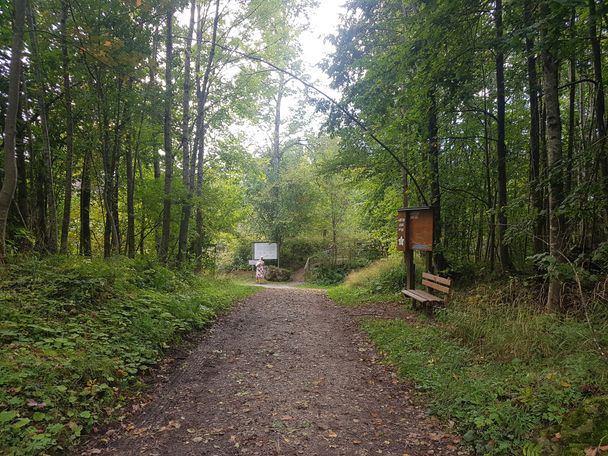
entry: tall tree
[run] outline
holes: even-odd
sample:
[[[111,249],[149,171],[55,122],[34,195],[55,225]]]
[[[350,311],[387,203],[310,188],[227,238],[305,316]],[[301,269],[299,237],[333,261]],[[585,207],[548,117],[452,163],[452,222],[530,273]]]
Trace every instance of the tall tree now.
[[[549,186],[549,253],[557,264],[564,262],[563,243],[563,219],[559,212],[563,196],[563,175],[561,171],[562,159],[562,129],[558,89],[560,60],[557,54],[558,50],[559,30],[555,24],[560,22],[560,8],[549,2],[544,2],[541,11],[543,17],[551,18],[552,21],[544,25],[542,33],[543,45],[542,51],[543,71],[543,88],[546,111],[546,131],[547,159]],[[556,310],[561,302],[561,283],[555,270],[550,279],[547,301],[547,307],[551,310]]]
[[[186,197],[182,205],[182,214],[178,242],[178,252],[177,259],[178,263],[182,261],[187,251],[188,231],[190,215],[191,215],[189,196],[190,173],[189,169],[190,165],[190,108],[191,86],[191,55],[192,39],[194,28],[196,0],[192,0],[190,11],[190,18],[187,36],[185,46],[183,94],[182,111],[182,131],[181,138],[182,160],[182,177],[184,188],[186,192]]]
[[[197,137],[198,145],[197,156],[196,187],[195,191],[197,199],[201,199],[203,192],[204,168],[205,151],[207,103],[210,89],[210,82],[211,74],[215,60],[215,56],[217,43],[217,35],[220,17],[220,0],[216,0],[210,47],[203,77],[198,95],[198,123],[197,128],[198,132]],[[198,205],[196,211],[196,228],[195,241],[193,244],[193,251],[200,268],[202,258],[204,230],[202,208]]]
[[[530,160],[529,165],[529,187],[530,199],[534,213],[533,244],[534,254],[545,252],[543,229],[543,199],[540,178],[540,136],[539,93],[539,84],[537,68],[537,60],[535,46],[534,31],[532,30],[534,14],[531,0],[526,0],[524,7],[524,20],[527,30],[525,45],[527,57],[527,68],[530,126],[529,137]]]
[[[505,97],[504,57],[503,28],[503,11],[502,0],[495,0],[494,16],[496,36],[496,43],[495,56],[496,64],[497,128],[497,138],[496,147],[498,170],[498,204],[497,209],[499,253],[501,266],[504,271],[512,269],[512,264],[508,246],[506,243],[506,233],[508,222],[506,213],[507,205],[507,164],[505,134],[505,108],[506,104]]]
[[[45,79],[42,72],[43,65],[41,56],[39,51],[36,22],[31,2],[27,2],[27,9],[26,13],[28,22],[31,48],[32,52],[33,62],[32,68],[36,85],[36,96],[42,132],[42,140],[44,163],[45,194],[48,202],[48,211],[49,223],[47,228],[48,232],[48,238],[45,247],[51,253],[57,253],[58,249],[57,222],[57,209],[54,186],[53,169],[53,164],[49,131],[47,104],[45,100]]]
[[[68,240],[71,216],[73,160],[74,140],[74,123],[72,111],[72,102],[69,61],[68,46],[68,37],[67,24],[69,9],[69,5],[67,0],[62,0],[61,5],[62,9],[60,26],[61,32],[62,59],[63,79],[63,95],[65,107],[66,137],[65,183],[64,188],[64,202],[61,235],[60,252],[64,254],[68,254]]]
[[[171,6],[167,12],[166,21],[166,51],[165,74],[164,123],[164,153],[165,169],[164,192],[162,233],[160,248],[160,260],[167,263],[169,255],[169,246],[171,230],[172,183],[173,173],[172,121],[173,87],[172,75],[173,59],[173,32],[172,27],[174,13]]]
[[[22,55],[26,0],[14,0],[13,34],[9,75],[9,88],[6,112],[4,122],[4,176],[0,193],[0,262],[4,262],[6,257],[6,229],[9,210],[17,183],[17,170],[15,152],[15,144],[21,73],[21,59]]]

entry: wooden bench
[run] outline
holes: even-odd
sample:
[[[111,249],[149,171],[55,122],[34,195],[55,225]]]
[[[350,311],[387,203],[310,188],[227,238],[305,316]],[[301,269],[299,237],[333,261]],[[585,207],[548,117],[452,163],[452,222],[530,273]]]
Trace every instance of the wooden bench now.
[[[414,302],[418,302],[427,307],[432,307],[433,304],[447,303],[451,294],[451,279],[442,277],[428,273],[422,273],[422,285],[426,287],[429,291],[425,291],[416,289],[403,289],[402,292],[406,297],[412,298]],[[430,289],[443,293],[445,296],[441,297],[431,294]],[[415,304],[414,308],[418,308]]]

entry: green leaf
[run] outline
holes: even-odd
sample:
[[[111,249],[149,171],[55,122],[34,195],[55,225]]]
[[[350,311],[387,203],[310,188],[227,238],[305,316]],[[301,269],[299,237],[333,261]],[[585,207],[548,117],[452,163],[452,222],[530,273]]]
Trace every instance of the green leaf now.
[[[30,423],[30,419],[26,418],[21,418],[15,422],[12,426],[16,429],[19,429],[29,424]]]
[[[13,410],[8,410],[10,411],[4,411],[0,412],[0,423],[7,423],[11,421],[16,417],[18,416],[18,412]]]
[[[84,411],[82,412],[78,415],[82,418],[88,419],[91,418],[92,415],[90,411]]]

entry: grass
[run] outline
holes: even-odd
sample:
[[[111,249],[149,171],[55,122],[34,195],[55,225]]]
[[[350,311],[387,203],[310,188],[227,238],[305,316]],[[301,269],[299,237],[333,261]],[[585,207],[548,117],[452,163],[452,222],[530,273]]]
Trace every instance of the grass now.
[[[394,302],[400,299],[399,292],[403,287],[403,272],[402,259],[396,256],[374,261],[367,267],[351,272],[346,278],[343,284],[328,289],[328,296],[338,304],[349,305],[353,305],[377,302]]]
[[[207,324],[236,301],[252,293],[254,289],[227,281],[186,273],[176,274],[146,259],[132,260],[118,258],[106,261],[76,258],[54,257],[42,261],[31,259],[3,268],[0,287],[0,453],[13,456],[30,455],[63,454],[78,441],[81,434],[90,430],[95,424],[116,418],[126,400],[141,388],[141,375],[158,361],[164,350],[179,342],[184,335]]]
[[[447,421],[452,421],[463,438],[463,443],[478,455],[567,455],[584,454],[585,449],[608,443],[608,359],[602,353],[608,353],[608,317],[597,312],[591,317],[592,327],[583,319],[573,316],[546,313],[531,287],[519,282],[503,282],[481,285],[457,292],[447,309],[440,309],[434,322],[422,318],[415,324],[397,320],[370,320],[364,324],[364,328],[388,362],[397,368],[401,377],[413,381],[417,389],[428,398],[433,413]],[[372,268],[351,274],[343,285],[329,290],[329,296],[339,303],[350,305],[388,300],[385,290],[391,286],[382,287],[376,300],[374,284],[395,280],[387,264],[377,264]]]
[[[339,285],[334,287],[328,288],[328,297],[338,304],[347,305],[358,305],[370,303],[385,302],[394,302],[400,299],[398,293],[388,293],[378,294],[371,290],[364,288],[354,288],[343,285]]]

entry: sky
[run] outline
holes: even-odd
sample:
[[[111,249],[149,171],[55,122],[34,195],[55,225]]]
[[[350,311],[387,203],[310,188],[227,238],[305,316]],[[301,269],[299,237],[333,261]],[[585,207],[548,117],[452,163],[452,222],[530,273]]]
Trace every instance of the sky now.
[[[334,46],[326,40],[327,36],[336,33],[340,22],[340,15],[345,12],[344,0],[318,0],[319,5],[309,11],[309,25],[306,31],[300,36],[300,44],[302,51],[301,58],[304,64],[306,74],[310,76],[312,84],[335,99],[340,99],[339,93],[330,88],[330,79],[320,67],[322,61],[334,52]],[[254,150],[261,150],[268,146],[268,132],[261,131],[252,125],[234,125],[235,130],[246,131],[250,144],[248,148]],[[285,97],[282,109],[284,117],[288,118],[290,112],[299,102],[298,97]],[[176,15],[181,24],[187,25],[189,18],[189,9],[187,8]],[[314,130],[319,130],[323,122],[323,118],[315,117],[313,124],[309,126]],[[294,88],[298,85],[294,83]]]
[[[319,88],[329,91],[331,95],[336,95],[329,87],[330,81],[328,77],[318,66],[324,58],[333,53],[334,47],[328,42],[326,42],[325,37],[336,32],[340,22],[340,15],[345,10],[343,6],[344,0],[319,0],[319,5],[315,10],[311,11],[310,18],[310,27],[301,37],[300,42],[303,53],[302,58],[306,64],[308,73],[318,82]]]

